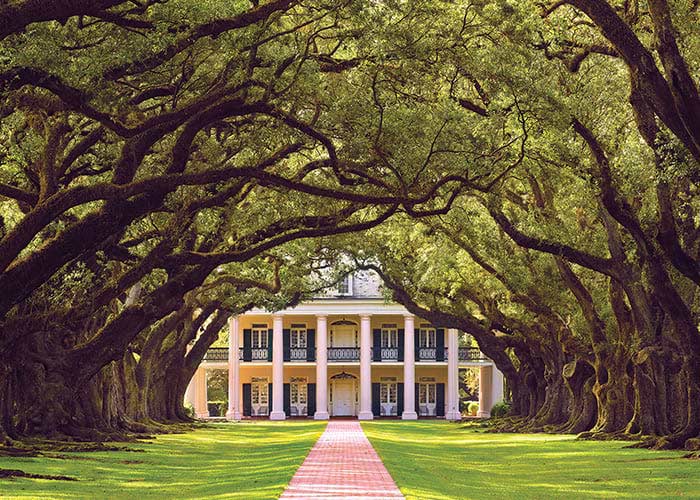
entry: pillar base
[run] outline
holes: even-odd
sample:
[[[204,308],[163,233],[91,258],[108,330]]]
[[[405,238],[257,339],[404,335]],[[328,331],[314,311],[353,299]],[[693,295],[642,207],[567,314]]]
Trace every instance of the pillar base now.
[[[414,411],[409,412],[405,410],[402,414],[401,419],[404,420],[417,420],[418,416],[416,412]]]
[[[491,417],[490,412],[486,411],[478,411],[476,416],[479,418],[489,418]]]
[[[286,419],[286,414],[282,411],[272,411],[269,416],[269,420],[273,420],[277,421]]]
[[[446,416],[446,420],[457,421],[461,420],[462,418],[461,413],[454,411],[450,411],[452,412],[447,412]]]
[[[316,420],[328,420],[330,417],[328,412],[324,412],[316,411],[313,417],[315,421]]]
[[[204,412],[200,412],[202,413],[197,412],[195,413],[195,417],[199,419],[205,419],[210,417],[210,415],[208,411]]]
[[[358,416],[358,420],[373,420],[374,418],[374,414],[370,411],[361,411]]]
[[[238,421],[242,419],[242,416],[240,412],[236,411],[228,411],[226,414],[226,420],[231,421]]]

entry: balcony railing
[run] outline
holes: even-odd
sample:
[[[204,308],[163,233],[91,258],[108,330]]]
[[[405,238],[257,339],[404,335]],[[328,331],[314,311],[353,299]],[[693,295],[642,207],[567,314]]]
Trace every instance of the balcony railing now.
[[[360,348],[342,347],[329,347],[328,350],[328,361],[358,361],[360,358]]]
[[[360,348],[346,347],[329,347],[328,352],[328,361],[360,361]],[[458,361],[481,362],[490,361],[477,347],[458,347]],[[207,349],[203,361],[215,362],[228,361],[228,348],[222,347],[216,347]],[[416,361],[436,361],[436,348],[419,348]],[[381,348],[381,361],[397,361],[399,357],[399,348]],[[268,348],[256,348],[251,350],[251,361],[268,361]],[[307,350],[303,348],[292,348],[290,354],[290,361],[307,361]],[[443,361],[446,362],[448,358],[448,349],[445,348]],[[243,348],[239,349],[239,359],[243,361]]]
[[[209,348],[205,354],[203,361],[228,361],[228,348],[222,347],[224,348]]]
[[[459,347],[459,352],[458,357],[459,361],[488,361],[488,358],[476,347]]]
[[[306,361],[307,359],[307,349],[305,348],[291,348],[290,355],[290,360],[293,361]]]
[[[398,348],[381,348],[381,361],[397,361],[399,357],[399,352]]]

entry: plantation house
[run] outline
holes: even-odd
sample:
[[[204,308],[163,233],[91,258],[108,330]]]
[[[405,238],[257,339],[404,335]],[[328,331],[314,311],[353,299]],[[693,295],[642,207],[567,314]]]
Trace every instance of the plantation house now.
[[[282,420],[289,417],[309,417],[326,420],[331,416],[357,416],[360,420],[384,416],[411,419],[422,417],[444,417],[451,420],[460,419],[458,374],[460,368],[475,367],[479,368],[479,416],[489,417],[491,406],[503,399],[503,377],[491,361],[483,356],[477,348],[458,345],[458,331],[430,324],[412,315],[402,305],[386,302],[382,296],[379,280],[373,273],[357,272],[349,276],[333,291],[290,309],[271,313],[255,309],[229,320],[230,333],[229,348],[211,348],[189,384],[186,398],[194,407],[197,418],[209,417],[207,402],[207,374],[213,370],[228,369],[228,387],[229,401],[226,419],[237,420],[246,417],[267,417],[272,420]]]

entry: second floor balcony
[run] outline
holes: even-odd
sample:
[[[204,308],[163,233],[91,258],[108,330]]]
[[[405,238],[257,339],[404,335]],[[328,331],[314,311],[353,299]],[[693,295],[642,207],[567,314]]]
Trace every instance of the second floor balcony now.
[[[328,363],[359,362],[361,349],[357,347],[329,347],[327,351]],[[267,348],[253,348],[249,349],[239,348],[239,359],[244,362],[272,362],[272,350]],[[415,352],[415,362],[447,362],[449,353],[446,347],[440,353],[437,348],[417,348]],[[381,348],[376,357],[374,349],[370,349],[370,355],[373,362],[403,362],[403,355],[398,348]],[[477,347],[459,347],[457,359],[461,362],[485,362],[489,361]],[[315,362],[315,353],[306,348],[291,348],[285,356],[285,362]],[[210,348],[205,355],[204,361],[215,362],[228,362],[228,348]]]

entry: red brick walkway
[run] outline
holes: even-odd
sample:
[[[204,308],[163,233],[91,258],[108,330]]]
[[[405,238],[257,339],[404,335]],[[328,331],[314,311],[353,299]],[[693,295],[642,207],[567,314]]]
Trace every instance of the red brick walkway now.
[[[330,421],[324,432],[290,482],[280,499],[325,498],[360,498],[389,499],[404,498],[357,421]]]

